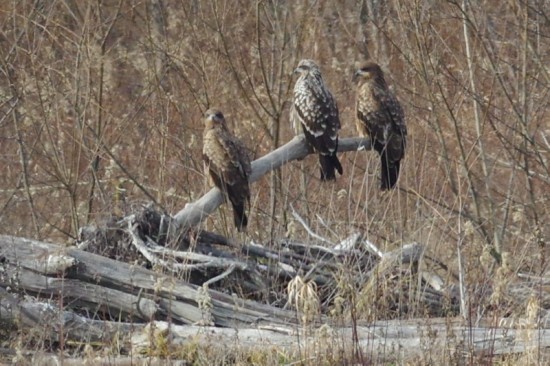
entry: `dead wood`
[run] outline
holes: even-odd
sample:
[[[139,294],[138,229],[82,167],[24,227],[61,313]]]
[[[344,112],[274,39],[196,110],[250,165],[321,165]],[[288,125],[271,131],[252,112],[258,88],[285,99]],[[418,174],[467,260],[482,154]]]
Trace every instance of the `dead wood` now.
[[[519,329],[467,326],[459,319],[423,319],[379,321],[369,325],[360,325],[356,327],[335,327],[327,326],[314,331],[305,328],[261,327],[235,329],[191,326],[176,326],[163,322],[156,322],[147,326],[142,333],[135,332],[131,341],[133,349],[137,354],[153,347],[151,334],[164,335],[176,347],[192,343],[208,348],[221,344],[227,345],[234,344],[233,350],[257,349],[261,347],[275,347],[291,354],[299,352],[319,354],[340,351],[344,354],[352,354],[353,350],[352,336],[355,331],[359,339],[358,345],[366,359],[374,362],[409,361],[417,359],[427,353],[423,345],[431,344],[429,352],[433,356],[445,354],[461,359],[471,354],[479,355],[488,354],[497,355],[530,351],[550,347],[550,329]]]
[[[318,329],[284,326],[260,326],[233,328],[226,328],[191,325],[181,326],[161,321],[141,324],[107,321],[96,321],[77,316],[67,311],[60,311],[55,304],[31,303],[27,301],[21,301],[9,307],[16,310],[7,315],[20,311],[33,315],[34,321],[24,320],[24,324],[35,326],[47,320],[52,326],[41,329],[54,339],[62,331],[69,340],[81,342],[101,344],[108,348],[115,337],[121,350],[134,355],[131,359],[132,364],[140,364],[141,360],[152,360],[146,356],[154,350],[159,342],[166,344],[165,352],[179,354],[178,350],[189,346],[204,350],[215,349],[228,354],[245,354],[249,352],[257,353],[266,348],[279,350],[289,355],[297,355],[305,352],[311,355],[322,355],[327,352],[339,352],[350,355],[355,347],[351,339],[355,333],[359,340],[356,346],[362,350],[363,357],[373,362],[415,361],[428,355],[437,359],[443,355],[458,360],[477,355],[496,355],[531,352],[550,347],[550,328],[536,328],[533,324],[519,328],[496,328],[490,325],[477,327],[465,325],[460,319],[423,319],[380,321],[367,325],[359,325],[355,327],[344,327],[325,326]],[[59,355],[29,352],[28,358],[59,360]],[[2,318],[6,319],[5,296],[0,304]],[[71,364],[81,364],[77,358],[64,358]],[[101,358],[86,358],[90,362]],[[428,350],[423,347],[427,344],[432,345]]]
[[[132,265],[83,251],[73,247],[66,248],[53,244],[8,236],[0,236],[0,255],[7,264],[40,273],[42,262],[51,256],[60,254],[75,259],[74,265],[64,272],[57,275],[70,282],[73,287],[95,285],[125,293],[129,299],[147,299],[153,301],[159,312],[153,310],[160,318],[168,316],[175,321],[187,324],[200,323],[205,317],[212,320],[214,324],[222,326],[236,326],[255,323],[284,324],[296,322],[293,313],[255,302],[237,298],[214,290],[206,290],[206,294],[201,294],[199,287],[165,274],[152,271],[136,265]],[[49,278],[37,277],[38,283],[32,283],[29,289],[27,283],[19,283],[19,276],[27,271],[12,272],[11,268],[2,278],[1,285],[22,293],[29,291],[34,294],[41,288],[45,287],[55,293]],[[122,309],[112,297],[106,298],[90,292],[86,297],[86,302],[92,302],[114,314],[118,312],[125,314],[134,307]],[[62,302],[70,306],[73,301],[80,301],[82,293],[61,292],[57,291],[57,297],[67,296]],[[132,314],[139,314],[142,305],[139,306]],[[208,304],[199,305],[201,296],[208,298],[201,300]],[[146,306],[148,313],[152,311],[150,306]],[[18,258],[25,258],[25,262],[20,262]]]
[[[25,294],[43,297],[49,297],[54,296],[72,302],[71,307],[84,306],[99,311],[108,312],[114,310],[116,312],[109,317],[117,319],[122,314],[130,315],[134,318],[146,321],[154,318],[158,311],[158,307],[154,301],[134,295],[110,288],[69,278],[65,278],[62,273],[57,277],[49,277],[35,272],[23,266],[17,267],[9,263],[4,266],[2,271],[3,275],[8,277],[15,286],[25,289]],[[109,309],[101,309],[108,304]]]
[[[368,358],[384,361],[413,358],[421,354],[422,344],[428,342],[459,356],[468,352],[479,354],[489,351],[493,354],[521,352],[537,347],[550,347],[550,336],[545,329],[550,325],[547,317],[516,322],[498,321],[499,329],[493,323],[476,327],[448,319],[439,321],[426,318],[410,321],[380,321],[349,328],[349,318],[344,314],[339,318],[318,317],[324,326],[313,332],[316,322],[304,328],[298,325],[297,312],[281,309],[286,301],[280,302],[278,307],[264,304],[210,289],[208,285],[197,286],[177,278],[177,273],[161,273],[107,258],[75,248],[8,236],[0,236],[0,316],[4,324],[32,329],[38,327],[54,340],[63,333],[64,339],[81,342],[102,342],[108,345],[115,336],[125,335],[122,340],[123,348],[134,353],[155,345],[151,334],[167,337],[171,346],[180,347],[195,341],[206,348],[218,344],[234,344],[241,350],[267,345],[293,352],[315,346],[315,353],[325,349],[350,351],[352,335],[356,331],[360,348],[369,351]],[[368,254],[356,234],[331,248],[288,241],[282,242],[279,251],[257,245],[244,245],[242,251],[248,254],[248,259],[235,257],[222,263],[218,257],[210,259],[225,269],[220,275],[224,278],[233,276],[235,271],[253,270],[271,275],[271,281],[281,281],[278,286],[299,275],[319,283],[319,292],[326,286],[325,302],[331,298],[330,290],[335,288],[333,271],[345,264],[346,272],[359,274],[363,267],[363,277],[358,276],[355,285],[368,291],[368,280],[390,281],[408,270],[410,278],[424,278],[427,271],[418,271],[418,262],[423,256],[424,247],[416,243],[382,256]],[[147,251],[164,259],[185,257],[190,262],[204,262],[208,256],[170,250],[143,239],[142,233],[135,231],[135,235]],[[425,283],[418,292],[426,307],[440,308],[444,292]],[[253,257],[270,258],[274,265],[254,264]],[[388,350],[395,347],[403,351],[398,355]],[[325,305],[320,311],[324,314],[328,311]],[[384,285],[375,282],[374,289]],[[21,295],[34,295],[34,300]],[[335,321],[341,326],[328,326]],[[348,246],[347,242],[355,242],[355,246]],[[212,284],[220,280],[213,276]],[[279,296],[285,297],[283,289]]]
[[[303,135],[298,135],[284,145],[262,157],[252,162],[252,173],[250,177],[250,182],[254,182],[258,180],[269,171],[277,169],[288,162],[294,160],[302,159],[313,152],[309,150],[306,143]],[[221,193],[217,188],[213,188],[206,194],[198,200],[192,203],[188,203],[185,207],[175,215],[172,224],[171,232],[178,233],[189,229],[196,226],[209,215],[217,209],[223,202],[223,197]],[[362,138],[341,138],[338,144],[338,151],[343,152],[356,151],[360,149],[367,150],[371,150],[370,140]]]
[[[178,242],[168,242],[162,239],[162,234],[154,231],[162,214],[149,207],[144,207],[142,211],[118,221],[111,221],[108,229],[91,227],[81,230],[79,247],[97,253],[110,256],[114,259],[137,263],[147,267],[158,266],[176,275],[185,273],[187,281],[199,285],[206,283],[213,289],[222,289],[227,293],[239,293],[242,297],[271,302],[275,301],[286,302],[286,293],[267,292],[266,289],[284,289],[289,281],[297,275],[303,276],[306,281],[313,279],[321,289],[323,302],[327,305],[331,302],[335,284],[335,275],[343,268],[351,267],[359,280],[364,277],[361,273],[367,272],[374,267],[378,260],[362,243],[360,234],[355,233],[333,248],[327,248],[319,245],[294,242],[289,240],[280,240],[275,246],[267,247],[257,244],[237,244],[217,234],[204,231],[190,232]],[[191,241],[193,250],[180,250],[188,247]],[[126,259],[122,248],[128,248]],[[149,224],[146,220],[153,220],[153,224]]]
[[[35,300],[18,298],[13,294],[7,292],[4,288],[0,287],[0,319],[2,320],[3,326],[19,324],[20,327],[27,329],[39,329],[43,336],[56,341],[62,332],[67,339],[82,342],[103,342],[116,336],[120,333],[127,334],[137,326],[135,324],[111,321],[104,321],[92,319],[86,316],[79,315],[72,311],[68,310],[60,310],[56,302],[38,302]]]

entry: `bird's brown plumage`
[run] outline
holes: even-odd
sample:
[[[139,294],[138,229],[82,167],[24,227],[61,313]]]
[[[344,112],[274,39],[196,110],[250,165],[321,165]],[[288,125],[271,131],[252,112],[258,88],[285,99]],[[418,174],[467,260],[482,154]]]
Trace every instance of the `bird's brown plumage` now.
[[[358,132],[364,136],[370,136],[373,147],[380,155],[381,165],[381,189],[386,190],[394,187],[399,176],[400,164],[405,152],[407,131],[402,107],[396,97],[389,89],[384,78],[384,75],[380,66],[373,62],[366,62],[354,73],[354,80],[357,84],[356,97],[356,125]]]
[[[219,110],[213,109],[209,109],[205,114],[205,127],[203,135],[203,158],[206,164],[206,170],[214,183],[230,201],[233,207],[234,219],[235,225],[239,231],[243,231],[247,227],[248,219],[245,210],[245,204],[249,202],[250,198],[249,177],[251,173],[251,163],[246,147],[228,130],[224,116]]]
[[[294,98],[291,113],[291,119],[294,125],[300,124],[310,148],[319,153],[319,159],[321,167],[321,180],[330,180],[335,179],[335,170],[343,175],[343,170],[337,156],[338,140],[338,132],[340,128],[339,112],[334,98],[324,83],[319,68],[314,61],[305,59],[301,61],[295,71],[301,73],[294,87]]]

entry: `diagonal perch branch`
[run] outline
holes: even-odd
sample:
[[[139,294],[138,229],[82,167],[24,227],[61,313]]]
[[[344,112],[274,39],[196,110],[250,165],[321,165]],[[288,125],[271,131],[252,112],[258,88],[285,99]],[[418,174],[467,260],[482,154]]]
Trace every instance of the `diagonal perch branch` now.
[[[314,153],[309,151],[303,135],[298,135],[284,145],[262,157],[256,160],[252,164],[252,173],[250,178],[250,182],[254,182],[270,171],[278,168],[290,161],[304,158],[308,155]],[[223,202],[223,197],[220,191],[216,188],[212,188],[209,192],[193,203],[189,203],[180,211],[174,216],[175,229],[188,229],[197,225],[209,215],[215,211]],[[369,139],[356,137],[354,138],[343,138],[339,140],[338,152],[356,151],[360,149],[371,150],[371,144]]]

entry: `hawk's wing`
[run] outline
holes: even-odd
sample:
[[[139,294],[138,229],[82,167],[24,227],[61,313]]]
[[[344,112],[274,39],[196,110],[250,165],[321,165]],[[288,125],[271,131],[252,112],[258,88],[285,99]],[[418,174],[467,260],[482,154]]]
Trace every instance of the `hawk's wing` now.
[[[374,149],[380,152],[385,149],[387,158],[391,161],[398,161],[403,158],[405,150],[407,132],[403,110],[399,102],[390,90],[375,87],[373,89],[368,83],[359,91],[361,94],[357,104],[358,128],[365,134],[370,136],[373,142]]]
[[[387,148],[391,156],[396,160],[400,159],[403,157],[406,145],[406,141],[407,129],[405,123],[404,112],[398,100],[391,91],[387,91],[378,95],[380,113],[383,115],[383,140],[380,142],[387,144]]]
[[[234,179],[230,179],[233,181],[246,180],[248,183],[248,179],[251,173],[251,165],[250,156],[248,150],[242,142],[233,136],[229,136],[229,138],[225,138],[221,139],[221,143],[224,147],[231,162],[231,167],[228,171],[228,173],[231,171],[235,173]],[[228,179],[227,183],[232,184]]]
[[[204,158],[208,165],[211,173],[216,175],[224,183],[228,185],[244,184],[248,187],[248,178],[251,173],[251,168],[250,159],[245,147],[242,143],[226,131],[219,130],[215,129],[208,132],[205,137],[205,142],[203,152]]]

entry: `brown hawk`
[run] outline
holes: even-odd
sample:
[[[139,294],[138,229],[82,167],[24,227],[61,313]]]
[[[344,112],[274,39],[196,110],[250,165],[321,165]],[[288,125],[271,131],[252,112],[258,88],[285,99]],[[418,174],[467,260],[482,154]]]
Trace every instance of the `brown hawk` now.
[[[216,186],[233,205],[234,223],[238,231],[242,231],[246,228],[248,221],[245,211],[245,205],[250,199],[249,177],[251,173],[251,164],[247,149],[228,129],[223,114],[219,111],[215,109],[209,109],[205,114],[205,127],[203,135],[203,158],[206,164],[207,172]]]
[[[401,159],[403,159],[405,151],[407,131],[405,123],[403,109],[394,94],[389,90],[380,66],[373,62],[365,62],[355,73],[353,78],[357,85],[356,100],[356,126],[359,133],[364,136],[370,136],[373,148],[379,153],[381,161],[381,190],[387,190],[393,188],[398,180]]]
[[[314,151],[319,153],[321,180],[335,180],[335,169],[342,175],[343,170],[336,153],[338,146],[338,132],[340,128],[339,112],[334,98],[324,84],[319,67],[313,60],[301,60],[294,72],[301,74],[294,85],[294,99],[291,112],[291,120],[296,127],[298,121],[301,125],[307,142]]]

